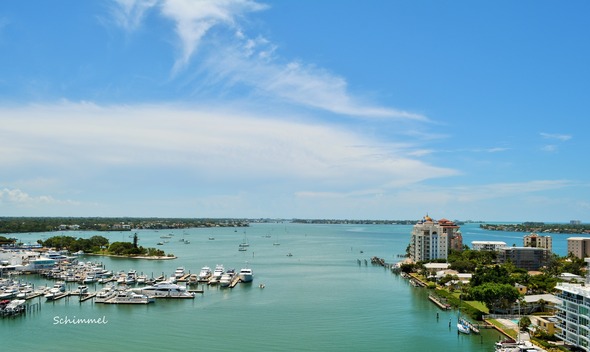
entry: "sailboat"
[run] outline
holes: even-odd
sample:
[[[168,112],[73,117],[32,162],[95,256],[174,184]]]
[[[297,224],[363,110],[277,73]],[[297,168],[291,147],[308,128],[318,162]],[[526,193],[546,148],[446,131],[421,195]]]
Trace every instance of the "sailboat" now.
[[[239,251],[246,251],[247,247],[249,247],[249,244],[246,235],[246,231],[244,231],[244,238],[242,242],[242,243],[239,244]]]
[[[275,241],[273,242],[273,246],[277,246],[281,244],[280,243],[278,240],[278,234],[277,237]],[[286,227],[285,230],[286,232]]]

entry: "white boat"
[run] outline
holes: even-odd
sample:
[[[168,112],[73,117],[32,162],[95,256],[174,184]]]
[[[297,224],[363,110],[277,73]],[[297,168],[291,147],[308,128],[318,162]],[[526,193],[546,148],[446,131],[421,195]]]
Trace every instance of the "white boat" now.
[[[137,274],[135,270],[130,270],[128,273],[126,278],[125,279],[125,284],[130,285],[132,285],[136,283],[137,281]]]
[[[130,290],[120,291],[113,297],[105,301],[104,303],[115,304],[146,304],[154,302],[154,298],[148,296],[144,294],[137,293]]]
[[[182,278],[185,274],[185,270],[184,267],[179,267],[175,270],[174,275],[174,276],[177,280],[178,279]]]
[[[456,324],[459,332],[465,334],[470,334],[471,332],[470,328],[466,325],[460,322]]]
[[[88,293],[88,286],[86,285],[79,285],[77,289],[76,290],[72,292],[72,294],[77,295],[87,295]]]
[[[81,281],[86,284],[87,283],[93,283],[98,281],[98,279],[94,274],[90,273],[88,273],[84,279]]]
[[[194,298],[194,293],[187,291],[186,287],[181,286],[168,282],[160,282],[153,285],[141,288],[137,288],[131,289],[131,291],[137,293],[146,295],[150,297],[161,298]]]
[[[212,272],[211,273],[211,268],[207,266],[203,267],[202,267],[197,277],[198,281],[206,281],[211,276]]]
[[[253,280],[253,273],[252,269],[245,267],[240,270],[239,274],[238,274],[241,281],[242,282],[252,282]]]
[[[215,279],[219,280],[223,274],[225,270],[223,265],[216,265],[216,267],[212,274],[212,275]]]
[[[223,274],[219,280],[219,283],[221,287],[228,287],[231,283],[235,275],[235,270],[231,269],[228,270],[228,271]]]
[[[103,303],[109,299],[113,298],[117,293],[113,286],[107,286],[99,291],[96,295],[95,298],[95,303]]]
[[[147,275],[138,275],[137,278],[136,282],[141,285],[146,284],[147,280]]]

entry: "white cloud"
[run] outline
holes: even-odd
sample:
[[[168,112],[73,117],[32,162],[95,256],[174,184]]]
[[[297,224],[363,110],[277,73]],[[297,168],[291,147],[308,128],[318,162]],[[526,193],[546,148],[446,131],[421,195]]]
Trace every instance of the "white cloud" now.
[[[555,139],[561,141],[566,141],[571,139],[572,137],[571,135],[559,134],[541,133],[540,134],[541,136],[546,139]]]
[[[113,7],[112,14],[117,24],[126,30],[131,31],[137,29],[140,25],[147,11],[158,3],[158,0],[113,0],[119,6]]]
[[[169,106],[121,106],[103,107],[87,103],[63,103],[58,105],[32,106],[24,108],[0,109],[0,116],[11,116],[3,120],[3,128],[0,134],[0,150],[11,149],[12,153],[0,153],[0,162],[7,168],[36,167],[40,170],[51,168],[59,170],[103,170],[119,167],[159,167],[174,170],[182,168],[201,175],[210,175],[218,180],[233,180],[240,183],[246,180],[272,179],[301,186],[303,190],[325,189],[330,190],[360,190],[370,187],[390,187],[394,185],[411,184],[425,179],[446,177],[457,173],[451,169],[436,167],[408,157],[393,144],[385,144],[352,131],[325,124],[291,122],[225,110],[192,110]]]
[[[174,22],[176,34],[180,42],[181,52],[174,65],[172,71],[176,77],[181,70],[185,72],[191,68],[190,61],[214,26],[229,30],[225,36],[218,34],[204,50],[199,51],[198,71],[205,70],[211,82],[223,85],[243,84],[266,96],[278,98],[295,104],[345,115],[379,118],[391,118],[424,121],[428,121],[427,117],[416,113],[375,105],[351,94],[345,79],[326,70],[294,60],[281,60],[277,53],[277,46],[260,35],[248,36],[240,25],[240,18],[249,13],[266,9],[266,5],[250,0],[178,0],[142,1],[120,0],[117,14],[118,22],[125,28],[134,28],[141,19],[147,8],[153,7],[159,10],[161,15]]]
[[[25,192],[19,189],[11,189],[5,188],[0,190],[0,204],[8,204],[18,206],[36,206],[42,204],[77,204],[79,203],[68,200],[67,201],[54,199],[52,196],[44,195],[36,196],[32,196]]]

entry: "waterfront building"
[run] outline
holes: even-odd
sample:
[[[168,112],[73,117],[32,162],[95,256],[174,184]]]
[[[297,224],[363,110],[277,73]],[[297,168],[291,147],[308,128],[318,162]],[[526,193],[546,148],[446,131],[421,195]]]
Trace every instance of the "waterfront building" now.
[[[442,219],[437,221],[426,215],[424,218],[414,225],[411,235],[409,253],[410,259],[415,262],[422,261],[427,261],[437,259],[447,259],[450,250],[462,250],[462,236],[460,231],[460,227],[453,222],[446,219]]]
[[[472,246],[472,249],[478,251],[498,251],[506,247],[506,242],[500,241],[473,241],[471,242]]]
[[[590,287],[577,284],[563,283],[559,283],[556,287],[559,293],[558,296],[561,299],[562,303],[556,306],[557,310],[556,318],[558,319],[556,336],[564,341],[566,344],[575,346],[586,352],[590,352]]]
[[[567,253],[572,254],[576,257],[582,259],[590,256],[590,237],[571,237],[567,239]]]
[[[518,268],[524,269],[528,271],[536,271],[548,264],[551,257],[551,251],[543,248],[521,247],[509,247],[499,250],[497,259],[499,263],[502,264],[510,262]]]
[[[539,236],[539,235],[535,233],[531,233],[530,235],[526,235],[523,240],[524,244],[525,247],[544,248],[550,250],[548,251],[552,251],[552,240],[551,236]]]

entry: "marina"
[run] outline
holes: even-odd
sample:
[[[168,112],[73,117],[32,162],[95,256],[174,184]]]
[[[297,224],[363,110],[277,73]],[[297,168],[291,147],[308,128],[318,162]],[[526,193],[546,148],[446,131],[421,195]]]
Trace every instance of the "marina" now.
[[[371,257],[376,256],[390,263],[399,261],[395,254],[402,253],[407,245],[411,226],[361,225],[313,225],[287,224],[288,232],[282,230],[286,225],[252,224],[249,229],[249,251],[241,252],[234,249],[243,241],[243,234],[234,232],[232,228],[192,229],[177,232],[176,237],[184,235],[192,244],[172,240],[169,245],[177,259],[157,261],[83,255],[76,256],[80,262],[110,274],[111,279],[86,284],[74,281],[68,282],[56,270],[53,277],[37,275],[17,275],[6,278],[32,290],[27,295],[27,311],[20,316],[0,318],[0,337],[11,350],[39,350],[36,342],[26,336],[36,330],[45,345],[60,346],[59,351],[79,348],[78,341],[96,342],[84,344],[87,351],[103,351],[100,336],[108,336],[117,342],[117,349],[135,349],[135,343],[127,338],[131,334],[144,336],[145,351],[159,351],[168,347],[165,336],[175,338],[175,350],[193,350],[195,338],[203,350],[233,350],[221,346],[212,333],[218,327],[242,333],[240,351],[275,350],[314,350],[331,351],[376,349],[389,351],[392,345],[401,351],[439,350],[440,345],[452,351],[494,351],[494,343],[503,336],[493,329],[482,329],[479,334],[457,335],[457,311],[442,310],[428,299],[428,289],[412,287],[408,280],[392,273],[388,267],[371,264]],[[119,288],[144,288],[170,279],[180,266],[186,271],[175,283],[195,295],[190,299],[156,299],[151,303],[103,303],[113,298]],[[222,263],[225,269],[253,268],[254,276],[251,283],[236,283],[233,289],[217,284],[207,285],[207,267],[214,268]],[[92,298],[70,294],[49,302],[42,295],[33,296],[38,290],[51,288],[60,281],[65,281],[65,292],[72,293],[85,284]],[[482,231],[476,226],[464,226],[465,239],[518,237],[522,234]],[[104,318],[108,323],[89,326],[55,323],[55,317],[65,322],[65,316],[86,319]],[[133,270],[147,279],[145,284],[122,285],[115,280]],[[157,231],[138,231],[141,245],[154,246],[161,239]],[[128,232],[107,233],[111,242],[128,238]],[[275,228],[281,228],[281,246],[274,246]],[[557,252],[564,249],[557,238],[553,245]],[[91,236],[97,233],[75,232],[72,236]],[[37,239],[40,234],[24,234],[23,238]],[[185,330],[166,328],[179,325],[192,327]],[[295,330],[306,339],[293,338]],[[79,340],[66,339],[73,333]],[[290,252],[298,254],[291,257],[285,255]],[[195,283],[191,283],[191,275],[195,275]],[[261,235],[271,233],[271,239]]]

